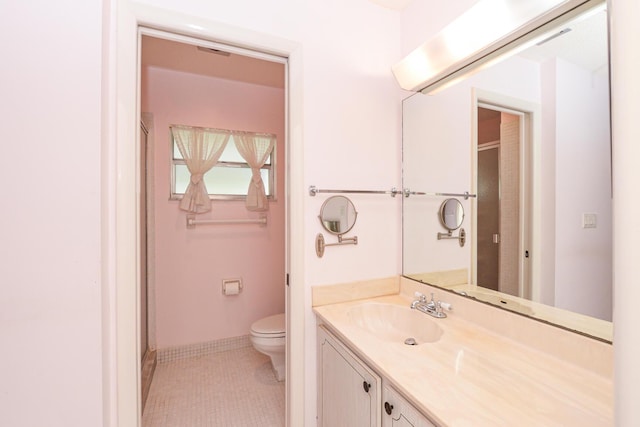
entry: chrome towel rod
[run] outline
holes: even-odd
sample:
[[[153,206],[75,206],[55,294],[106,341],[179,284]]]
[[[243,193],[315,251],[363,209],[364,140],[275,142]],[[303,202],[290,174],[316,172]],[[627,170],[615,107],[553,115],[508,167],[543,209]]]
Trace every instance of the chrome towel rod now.
[[[398,190],[394,187],[389,191],[361,190],[342,190],[322,189],[318,189],[316,186],[312,185],[309,188],[309,192],[310,196],[314,196],[319,193],[336,193],[365,194],[390,194],[393,198],[398,194],[402,194],[402,191]]]
[[[459,193],[422,192],[411,191],[408,187],[402,190],[399,190],[394,187],[389,191],[361,190],[347,190],[325,189],[319,189],[312,184],[309,188],[309,192],[310,196],[314,196],[319,193],[329,193],[338,194],[342,193],[359,194],[390,194],[393,198],[398,194],[403,194],[405,198],[413,195],[419,195],[449,197],[462,197],[466,200],[471,197],[474,198],[478,196],[475,194],[470,194],[469,192]]]
[[[471,197],[476,199],[477,195],[475,194],[470,194],[469,192],[459,193],[450,193],[428,192],[419,192],[411,191],[407,187],[403,191],[404,197],[408,197],[411,195],[420,195],[433,196],[456,197],[462,197],[466,200]]]
[[[187,215],[187,228],[193,228],[197,225],[225,224],[254,224],[267,225],[267,218],[265,217],[260,218],[256,219],[223,219],[201,220],[197,220],[194,215]]]

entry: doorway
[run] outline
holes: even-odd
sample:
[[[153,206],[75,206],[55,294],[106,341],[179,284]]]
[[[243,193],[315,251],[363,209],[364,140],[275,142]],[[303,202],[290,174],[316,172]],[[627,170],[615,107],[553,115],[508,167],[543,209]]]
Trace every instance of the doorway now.
[[[530,298],[528,266],[529,250],[529,227],[526,205],[529,197],[528,190],[528,146],[526,128],[527,115],[520,111],[485,103],[478,103],[477,110],[476,142],[474,150],[477,163],[475,168],[478,199],[476,207],[476,232],[475,247],[476,259],[475,272],[477,285],[497,291],[520,297]]]
[[[141,106],[147,117],[152,116],[157,139],[146,152],[152,166],[148,181],[154,183],[157,188],[150,188],[150,206],[156,206],[148,215],[150,227],[148,235],[158,243],[147,251],[154,262],[149,266],[152,292],[156,297],[156,307],[150,306],[149,315],[154,326],[149,341],[157,344],[158,360],[166,360],[165,354],[199,353],[219,348],[245,348],[249,338],[242,340],[252,321],[285,310],[286,232],[285,222],[286,104],[286,59],[269,55],[233,48],[189,38],[143,29],[141,33]],[[246,211],[243,197],[238,197],[232,185],[228,193],[212,195],[212,211],[197,218],[206,220],[266,218],[267,225],[202,225],[188,231],[186,214],[178,209],[180,180],[180,162],[175,160],[175,148],[171,146],[171,125],[186,125],[246,132],[274,133],[278,140],[269,162],[268,179],[264,179],[269,197],[269,210],[261,214]],[[223,296],[219,286],[227,276],[240,280],[239,295]],[[226,168],[224,176],[238,171],[239,165],[221,159],[219,164]],[[249,258],[255,250],[254,261],[231,257],[235,247],[241,249],[242,257]],[[215,184],[228,183],[231,178],[216,179]],[[282,385],[282,415],[284,420],[284,385]],[[277,253],[271,263],[263,260]],[[141,255],[145,241],[141,238]]]
[[[302,46],[289,40],[241,28],[230,29],[210,20],[179,14],[168,14],[163,10],[152,6],[138,7],[125,2],[119,4],[119,13],[111,31],[112,35],[118,34],[116,46],[107,59],[111,67],[106,88],[111,96],[106,110],[115,130],[105,133],[105,141],[111,147],[105,179],[112,189],[108,196],[108,206],[114,207],[109,213],[105,232],[109,232],[108,249],[113,261],[105,267],[105,275],[110,284],[105,301],[104,329],[110,338],[106,366],[114,366],[106,372],[105,422],[126,426],[140,425],[140,386],[138,290],[139,246],[137,193],[139,170],[137,160],[140,110],[139,103],[139,30],[144,27],[159,28],[208,40],[216,40],[278,54],[287,59],[287,134],[286,155],[288,169],[286,211],[286,258],[288,281],[286,289],[287,325],[287,360],[286,409],[287,425],[303,425],[305,417],[305,357],[306,299],[304,258],[306,253],[304,200],[306,193],[304,179],[303,106],[303,73]]]

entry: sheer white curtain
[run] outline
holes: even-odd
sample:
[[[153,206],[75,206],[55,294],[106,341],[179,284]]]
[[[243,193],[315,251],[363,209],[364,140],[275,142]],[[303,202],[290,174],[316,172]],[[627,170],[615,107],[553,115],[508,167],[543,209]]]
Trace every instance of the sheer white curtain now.
[[[180,205],[180,209],[193,213],[203,213],[211,210],[211,204],[203,177],[217,162],[225,148],[230,136],[230,131],[186,126],[172,126],[171,130],[179,150],[191,175],[190,181]]]
[[[266,134],[257,134],[245,132],[234,132],[234,141],[240,155],[246,160],[250,167],[252,172],[252,178],[248,190],[246,198],[246,209],[252,211],[266,211],[269,207],[260,171],[273,149],[276,139],[274,135]]]

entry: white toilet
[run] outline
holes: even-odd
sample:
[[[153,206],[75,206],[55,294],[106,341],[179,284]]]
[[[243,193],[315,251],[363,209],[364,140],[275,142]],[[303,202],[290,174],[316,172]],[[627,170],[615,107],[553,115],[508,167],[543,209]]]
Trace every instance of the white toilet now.
[[[284,381],[286,369],[285,362],[285,345],[286,339],[285,318],[285,314],[281,313],[258,320],[251,325],[250,339],[254,348],[258,351],[269,356],[271,359],[272,366],[276,377],[278,381]]]

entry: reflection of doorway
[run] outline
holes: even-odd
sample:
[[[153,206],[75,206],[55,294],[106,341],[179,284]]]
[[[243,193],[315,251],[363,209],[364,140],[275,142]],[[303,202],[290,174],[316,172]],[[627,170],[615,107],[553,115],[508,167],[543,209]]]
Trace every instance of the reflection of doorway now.
[[[526,270],[524,266],[528,253],[526,247],[526,227],[523,205],[526,199],[525,150],[524,114],[485,104],[479,104],[477,114],[477,185],[478,199],[477,203],[476,276],[476,283],[484,287],[516,296],[528,297]]]

